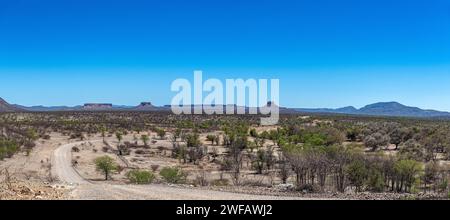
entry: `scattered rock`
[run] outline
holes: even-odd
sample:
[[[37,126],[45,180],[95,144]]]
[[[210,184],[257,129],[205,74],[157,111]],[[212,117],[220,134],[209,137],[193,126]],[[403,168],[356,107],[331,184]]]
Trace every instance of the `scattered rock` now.
[[[14,180],[7,184],[3,182],[0,182],[0,200],[52,200],[61,199],[65,197],[65,190],[56,189],[49,185],[38,182]]]

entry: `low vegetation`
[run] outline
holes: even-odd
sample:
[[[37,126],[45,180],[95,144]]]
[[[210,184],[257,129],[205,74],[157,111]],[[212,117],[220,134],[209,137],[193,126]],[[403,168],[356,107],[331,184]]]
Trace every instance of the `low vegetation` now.
[[[144,170],[132,170],[127,173],[127,176],[130,182],[134,184],[147,184],[151,183],[155,180],[155,176],[152,172]]]
[[[162,169],[159,174],[167,183],[177,184],[184,183],[186,180],[186,174],[179,168],[173,167],[175,168],[168,167],[166,167]]]
[[[0,113],[0,161],[21,152],[27,155],[31,153],[38,140],[50,140],[52,133],[59,133],[71,139],[83,140],[91,138],[96,135],[102,138],[106,146],[97,148],[99,153],[110,155],[97,158],[94,162],[98,172],[108,180],[114,172],[123,175],[133,184],[150,184],[157,178],[171,184],[188,183],[199,186],[216,185],[258,185],[258,187],[276,187],[280,185],[293,185],[289,189],[295,191],[321,193],[333,192],[344,193],[358,193],[362,192],[402,194],[407,193],[429,193],[441,197],[447,197],[449,192],[450,150],[450,121],[424,119],[316,115],[309,116],[281,115],[279,126],[267,127],[259,127],[259,116],[175,115],[163,113],[128,112],[66,112],[62,113]],[[112,156],[125,160],[132,157],[138,161],[150,160],[150,156],[169,162],[174,166],[140,167],[137,162],[129,167],[120,168]],[[75,153],[83,150],[79,146],[72,149]]]

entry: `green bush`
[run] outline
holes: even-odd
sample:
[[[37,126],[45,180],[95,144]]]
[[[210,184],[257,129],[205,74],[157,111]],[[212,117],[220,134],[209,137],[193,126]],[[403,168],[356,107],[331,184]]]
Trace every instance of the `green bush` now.
[[[349,181],[350,185],[351,185],[355,187],[357,192],[363,191],[363,187],[368,175],[368,170],[365,165],[363,160],[362,162],[361,160],[356,160],[352,162],[346,167],[347,177]]]
[[[16,142],[12,141],[4,140],[0,140],[0,160],[4,159],[5,158],[9,158],[13,156],[20,149],[17,144]]]
[[[369,173],[368,182],[369,183],[367,183],[371,191],[376,192],[383,192],[385,188],[385,180],[382,174],[379,170],[375,169],[372,169]]]
[[[109,180],[108,179],[111,173],[112,172],[116,170],[117,170],[118,166],[115,162],[114,159],[108,156],[102,156],[104,157],[100,157],[96,158],[94,162],[95,162],[97,171],[98,171],[104,174],[105,176],[105,180]]]
[[[413,190],[419,179],[419,176],[422,171],[422,168],[421,163],[413,160],[400,160],[395,163],[394,168],[395,171],[398,179],[400,179],[400,183],[398,187],[397,186],[397,191],[410,192]]]
[[[164,167],[160,172],[161,177],[167,182],[176,184],[179,183],[184,183],[186,179],[186,175],[180,168],[176,168]]]
[[[211,184],[211,185],[216,186],[228,186],[230,185],[228,179],[215,179],[217,180],[213,180]]]
[[[130,181],[131,182],[135,184],[148,184],[153,182],[155,178],[155,176],[152,172],[144,170],[132,170],[127,173],[127,176]]]

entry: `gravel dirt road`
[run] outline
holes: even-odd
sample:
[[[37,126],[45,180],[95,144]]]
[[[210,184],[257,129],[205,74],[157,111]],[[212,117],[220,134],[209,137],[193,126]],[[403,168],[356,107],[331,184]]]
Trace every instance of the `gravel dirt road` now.
[[[97,142],[102,140],[76,142],[62,145],[53,152],[52,161],[53,164],[52,169],[54,173],[62,183],[73,189],[70,195],[70,199],[91,200],[283,200],[302,199],[297,197],[285,197],[258,195],[243,194],[191,188],[180,186],[156,185],[119,185],[104,183],[98,183],[90,182],[82,178],[72,165],[72,147],[85,143],[92,142]]]

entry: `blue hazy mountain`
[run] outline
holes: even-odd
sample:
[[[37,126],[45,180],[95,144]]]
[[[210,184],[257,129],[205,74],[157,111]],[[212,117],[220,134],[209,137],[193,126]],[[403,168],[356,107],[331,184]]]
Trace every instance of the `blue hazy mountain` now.
[[[17,107],[17,106],[9,104],[9,103],[4,100],[5,99],[0,98],[0,112],[13,112],[24,111],[26,110]]]
[[[347,106],[347,107],[332,109],[334,108],[288,108],[280,107],[280,113],[283,114],[308,113],[342,114],[353,115],[387,116],[408,117],[433,118],[450,118],[450,112],[431,110],[427,110],[416,107],[412,107],[401,104],[397,102],[381,102],[377,103],[374,103],[358,109],[352,106]],[[41,112],[64,111],[170,111],[170,106],[155,106],[150,102],[143,102],[136,106],[117,105],[109,104],[98,104],[93,103],[75,106],[33,106],[29,107],[20,105],[13,105],[0,98],[0,112],[9,112],[32,111]],[[249,107],[240,107],[246,109],[246,112],[248,112]],[[108,105],[108,108],[104,108],[103,105]],[[97,104],[100,107],[96,109]]]
[[[299,112],[312,113],[327,113],[340,114],[361,115],[384,116],[414,117],[422,117],[426,118],[433,117],[450,117],[450,113],[448,112],[432,110],[426,110],[415,107],[406,106],[397,102],[381,102],[377,103],[371,104],[359,109],[351,106],[347,107],[334,109],[326,108],[318,108],[312,109],[304,108],[300,108],[294,109]]]

